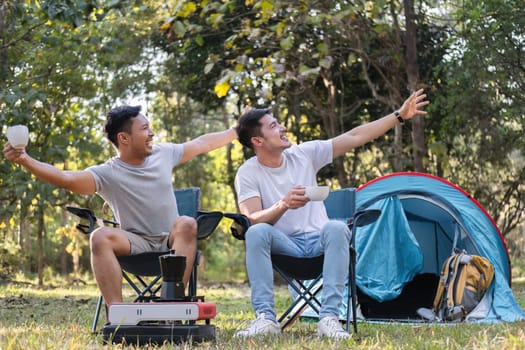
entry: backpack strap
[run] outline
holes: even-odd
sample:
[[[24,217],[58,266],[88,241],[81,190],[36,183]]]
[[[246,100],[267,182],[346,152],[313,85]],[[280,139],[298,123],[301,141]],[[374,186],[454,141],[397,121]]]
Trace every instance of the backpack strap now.
[[[452,261],[456,255],[455,254],[448,257],[445,261],[442,267],[442,270],[435,297],[434,299],[433,306],[434,311],[437,313],[442,306],[445,299],[444,293],[448,285],[450,268]]]
[[[459,253],[456,257],[454,268],[454,282],[451,288],[449,288],[448,294],[449,298],[447,300],[447,307],[450,309],[454,307],[454,305],[461,305],[462,303],[463,295],[466,284],[467,274],[465,268],[458,268],[462,263],[462,257],[465,256],[465,253]]]

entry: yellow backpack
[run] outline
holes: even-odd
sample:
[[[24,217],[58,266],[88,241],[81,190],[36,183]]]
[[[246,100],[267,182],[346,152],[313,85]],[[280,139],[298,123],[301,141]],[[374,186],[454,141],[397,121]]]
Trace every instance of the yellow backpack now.
[[[436,294],[434,299],[433,310],[438,319],[445,321],[461,321],[478,305],[483,296],[490,286],[494,277],[494,268],[488,259],[475,255],[470,255],[463,251],[454,254],[445,260]]]

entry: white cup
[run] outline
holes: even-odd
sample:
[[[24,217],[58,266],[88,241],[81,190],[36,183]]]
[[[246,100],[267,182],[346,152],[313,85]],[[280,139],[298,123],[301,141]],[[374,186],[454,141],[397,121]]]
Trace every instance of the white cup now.
[[[8,127],[6,134],[9,143],[15,148],[23,148],[27,146],[29,139],[29,134],[27,126],[23,125],[16,125],[14,126]]]
[[[327,197],[329,193],[329,186],[305,186],[305,196],[309,198],[312,201],[321,201],[327,198]]]

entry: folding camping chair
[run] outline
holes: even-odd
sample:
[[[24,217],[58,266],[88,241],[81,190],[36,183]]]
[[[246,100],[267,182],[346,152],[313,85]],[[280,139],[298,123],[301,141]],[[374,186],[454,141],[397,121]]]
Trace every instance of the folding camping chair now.
[[[310,258],[304,258],[273,254],[271,257],[274,270],[283,278],[297,295],[294,301],[281,315],[278,319],[282,331],[291,326],[308,306],[318,315],[321,305],[318,295],[322,289],[322,274],[324,255]],[[357,321],[356,312],[357,306],[355,272],[356,259],[355,242],[356,228],[369,224],[377,219],[381,210],[373,209],[355,212],[356,193],[354,187],[330,191],[324,202],[329,218],[341,220],[348,223],[351,233],[349,274],[347,284],[350,289],[348,295],[346,315],[346,328],[349,332],[350,315],[353,315],[352,321],[355,333],[357,331]],[[250,224],[246,216],[238,213],[224,213],[224,216],[233,220],[231,228],[232,235],[239,240],[244,240],[244,235]]]
[[[118,257],[122,270],[122,276],[127,283],[135,292],[134,302],[149,302],[159,298],[162,276],[160,268],[159,257],[169,253],[168,249],[164,252],[151,252],[128,256]],[[198,240],[204,239],[212,234],[222,218],[222,212],[214,211],[200,211],[200,188],[194,187],[181,189],[175,189],[175,193],[179,214],[196,218],[198,231],[197,236]],[[81,218],[81,222],[75,227],[85,234],[90,234],[97,226],[106,225],[118,226],[118,222],[97,217],[92,210],[84,208],[66,207],[68,211]],[[197,296],[197,269],[200,257],[200,251],[197,251],[188,286],[187,296],[194,301],[203,298]],[[103,298],[100,294],[98,301],[92,325],[92,332],[95,333],[103,303]]]

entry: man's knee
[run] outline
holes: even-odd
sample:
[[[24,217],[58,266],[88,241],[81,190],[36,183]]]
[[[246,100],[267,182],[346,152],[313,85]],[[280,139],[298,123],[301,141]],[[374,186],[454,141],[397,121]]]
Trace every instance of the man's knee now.
[[[259,223],[253,225],[249,227],[246,233],[245,238],[247,242],[260,242],[268,239],[271,235],[272,230],[274,230],[274,226],[266,223]]]
[[[179,216],[173,225],[172,230],[172,234],[183,237],[191,239],[196,239],[197,235],[197,224],[196,220],[192,217],[188,216]]]
[[[325,228],[332,231],[338,231],[340,232],[345,231],[349,231],[348,226],[345,222],[338,220],[331,220],[326,223]]]
[[[111,227],[102,226],[94,230],[90,235],[90,248],[92,253],[96,254],[101,252],[110,250],[114,252],[118,255],[126,255],[130,253],[130,247],[128,238],[122,234],[122,232]]]
[[[336,220],[330,220],[323,228],[324,235],[326,240],[335,241],[339,244],[348,244],[350,240],[351,233],[348,227],[344,222]]]
[[[90,235],[90,244],[91,250],[96,252],[102,248],[109,247],[110,237],[112,233],[112,232],[110,228],[103,226],[94,230]]]

